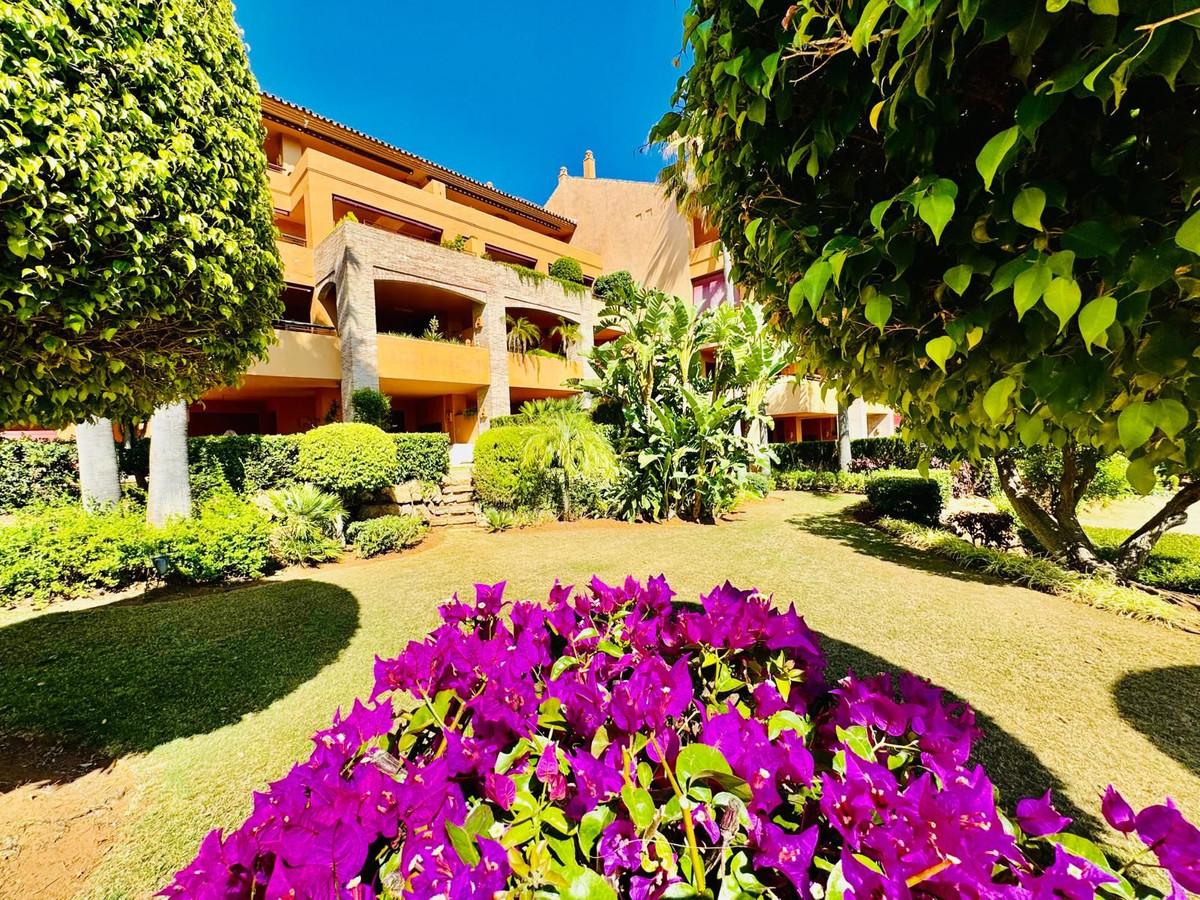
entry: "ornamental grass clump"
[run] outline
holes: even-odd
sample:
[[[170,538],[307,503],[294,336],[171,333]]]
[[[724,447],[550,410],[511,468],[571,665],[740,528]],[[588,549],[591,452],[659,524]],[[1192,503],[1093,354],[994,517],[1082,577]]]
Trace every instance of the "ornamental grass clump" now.
[[[443,606],[441,627],[394,659],[377,659],[373,694],[316,736],[312,756],[256,797],[250,819],[228,836],[214,831],[162,895],[170,897],[565,897],[984,898],[1091,898],[1100,887],[1127,897],[1163,896],[1131,883],[1091,841],[1064,831],[1071,823],[1045,797],[1023,800],[1008,818],[984,769],[968,761],[977,730],[972,710],[916,676],[849,677],[829,686],[818,639],[794,610],[779,611],[766,597],[725,584],[694,605],[678,603],[664,578],[611,586],[594,579],[586,591],[555,584],[547,605],[503,600],[504,584],[477,586],[475,600]],[[1200,834],[1169,802],[1135,813],[1111,787],[1102,806],[1110,825],[1148,845],[1142,861],[1162,867],[1173,898],[1200,887]]]

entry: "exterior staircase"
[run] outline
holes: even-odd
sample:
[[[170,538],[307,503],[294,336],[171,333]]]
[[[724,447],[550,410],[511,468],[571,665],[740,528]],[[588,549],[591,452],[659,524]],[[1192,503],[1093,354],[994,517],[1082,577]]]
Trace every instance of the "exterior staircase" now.
[[[478,519],[475,504],[475,499],[472,481],[472,467],[468,465],[453,466],[443,480],[440,497],[437,502],[430,504],[428,508],[430,524],[435,527],[463,525],[475,525]]]

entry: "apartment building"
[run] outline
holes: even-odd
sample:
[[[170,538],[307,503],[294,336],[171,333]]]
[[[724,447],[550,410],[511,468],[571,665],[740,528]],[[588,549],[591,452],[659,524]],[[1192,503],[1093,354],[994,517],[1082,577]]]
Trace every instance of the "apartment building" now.
[[[266,93],[262,100],[270,183],[286,283],[284,319],[276,323],[277,342],[267,360],[251,368],[239,384],[210,392],[190,406],[191,434],[299,432],[342,415],[358,387],[378,388],[390,397],[397,430],[447,432],[456,445],[469,445],[491,418],[507,414],[528,399],[572,394],[568,379],[583,375],[583,359],[592,347],[598,308],[587,287],[547,277],[549,265],[566,255],[579,261],[587,282],[601,273],[601,256],[577,244],[574,220],[479,182]],[[509,353],[506,322],[522,319],[537,325],[541,344]]]
[[[589,150],[583,161],[582,174],[574,177],[565,167],[560,170],[557,185],[545,208],[576,221],[573,243],[600,256],[606,271],[628,270],[637,282],[677,296],[691,296],[699,309],[741,300],[742,291],[731,279],[729,259],[715,230],[698,218],[685,216],[657,183],[597,178],[597,163]],[[817,378],[787,378],[775,385],[767,396],[767,411],[775,422],[769,438],[773,441],[832,440],[837,436],[838,396]],[[849,429],[852,438],[895,435],[897,419],[891,408],[857,399],[850,404]]]

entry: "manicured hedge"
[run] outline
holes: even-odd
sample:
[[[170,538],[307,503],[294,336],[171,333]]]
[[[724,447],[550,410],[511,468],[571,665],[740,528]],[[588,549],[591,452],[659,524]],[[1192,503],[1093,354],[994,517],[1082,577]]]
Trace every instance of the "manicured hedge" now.
[[[543,508],[553,508],[556,487],[545,473],[530,469],[523,464],[525,444],[531,431],[531,426],[523,425],[492,426],[477,440],[474,452],[473,477],[476,498],[482,506],[509,510]]]
[[[919,465],[922,449],[920,445],[907,443],[898,437],[858,438],[851,441],[852,458],[858,463],[864,463],[875,469],[913,469]],[[794,469],[835,470],[838,465],[838,447],[836,441],[804,441],[802,442],[774,443],[769,446],[778,458],[777,468],[785,470]]]
[[[79,499],[77,451],[73,442],[22,439],[0,439],[0,514],[6,514],[33,505],[61,504]]]
[[[396,445],[398,466],[397,483],[412,480],[427,482],[440,483],[449,470],[450,464],[450,445],[449,436],[443,433],[401,433],[392,435]]]
[[[250,503],[226,496],[201,505],[192,519],[173,522],[160,529],[147,525],[143,511],[123,509],[101,514],[89,514],[77,505],[20,513],[14,523],[0,528],[0,606],[21,602],[43,603],[58,599],[86,596],[100,590],[117,590],[154,576],[153,557],[162,555],[167,560],[167,581],[182,583],[210,583],[259,577],[273,566],[269,548],[270,526],[265,516]]]
[[[868,481],[866,490],[868,501],[878,514],[928,525],[937,525],[943,508],[943,493],[936,481],[916,476],[893,475],[872,478]]]
[[[353,523],[347,531],[347,537],[361,558],[369,558],[382,554],[404,549],[418,544],[428,531],[428,527],[420,517],[411,515],[391,515]]]
[[[300,479],[339,496],[347,504],[360,502],[395,482],[398,466],[396,445],[390,436],[377,427],[362,423],[336,423],[314,429],[301,436],[297,474]]]

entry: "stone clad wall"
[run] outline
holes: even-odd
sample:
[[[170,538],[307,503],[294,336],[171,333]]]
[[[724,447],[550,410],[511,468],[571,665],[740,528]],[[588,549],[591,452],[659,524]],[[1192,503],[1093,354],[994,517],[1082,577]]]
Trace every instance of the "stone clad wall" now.
[[[521,307],[542,310],[580,324],[582,340],[574,355],[589,353],[600,305],[589,292],[573,293],[550,279],[525,278],[509,267],[465,253],[394,234],[361,223],[343,222],[315,249],[316,295],[332,282],[337,291],[338,329],[342,345],[343,411],[350,412],[349,396],[359,387],[379,388],[376,333],[375,283],[379,280],[425,284],[455,292],[478,303],[483,311],[476,344],[489,350],[490,386],[479,391],[478,404],[481,430],[491,418],[509,413],[509,386],[505,318],[508,308]],[[430,372],[430,381],[440,380],[437,372]],[[564,244],[564,255],[569,255],[570,247]]]

